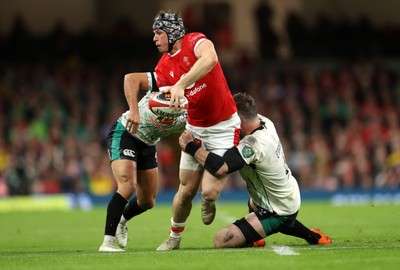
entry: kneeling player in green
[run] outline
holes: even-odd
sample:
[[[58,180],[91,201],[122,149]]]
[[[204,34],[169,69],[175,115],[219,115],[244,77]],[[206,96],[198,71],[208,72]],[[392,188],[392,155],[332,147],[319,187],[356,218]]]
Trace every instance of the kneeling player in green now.
[[[255,101],[250,95],[239,93],[234,96],[241,122],[242,138],[239,145],[228,150],[222,157],[207,151],[200,147],[193,141],[194,137],[186,130],[179,139],[180,146],[188,153],[195,157],[204,168],[217,177],[221,177],[238,170],[247,184],[247,189],[250,196],[249,203],[249,214],[217,232],[214,241],[214,247],[219,248],[246,247],[258,243],[263,246],[265,237],[279,232],[304,239],[310,244],[331,244],[332,240],[318,229],[309,229],[296,219],[301,203],[299,187],[286,162],[282,146],[273,122],[264,116],[257,114]]]

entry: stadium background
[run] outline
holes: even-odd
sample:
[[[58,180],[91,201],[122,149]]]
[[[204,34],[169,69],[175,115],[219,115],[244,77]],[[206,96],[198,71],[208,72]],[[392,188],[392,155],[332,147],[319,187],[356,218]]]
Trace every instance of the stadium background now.
[[[88,207],[88,202],[104,204],[115,189],[105,145],[105,137],[111,124],[127,107],[123,94],[123,75],[129,72],[153,70],[159,56],[152,41],[151,20],[159,9],[178,9],[184,17],[188,31],[202,31],[214,41],[232,92],[247,91],[256,97],[260,112],[274,121],[280,134],[288,162],[302,189],[303,198],[332,198],[338,203],[354,203],[400,201],[400,128],[399,124],[400,82],[400,19],[397,13],[400,7],[400,2],[393,0],[369,1],[274,0],[266,1],[250,0],[144,1],[66,0],[53,1],[47,0],[0,0],[0,198],[2,203],[18,198],[32,198],[36,195],[67,194],[76,207]],[[177,171],[179,152],[176,142],[178,137],[174,136],[163,140],[157,147],[160,170],[160,193],[158,201],[169,201],[178,184]],[[235,173],[223,193],[231,198],[241,199],[246,196],[244,182]]]

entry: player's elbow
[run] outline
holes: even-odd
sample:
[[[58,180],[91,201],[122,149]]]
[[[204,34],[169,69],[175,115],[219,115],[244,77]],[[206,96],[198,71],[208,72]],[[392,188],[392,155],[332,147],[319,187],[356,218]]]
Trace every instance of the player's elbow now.
[[[207,60],[207,64],[206,64],[208,68],[209,71],[210,69],[210,71],[215,67],[218,62],[218,58],[216,54],[211,54],[206,58]]]
[[[207,58],[209,62],[209,65],[213,67],[218,63],[218,57],[216,53],[215,53],[213,54],[212,54]]]
[[[128,73],[130,74],[125,74],[124,79],[124,85],[126,86],[130,86],[135,84],[135,82],[136,78],[134,73]]]
[[[210,71],[217,65],[218,61],[218,57],[214,50],[202,56],[203,66],[204,66],[206,70]]]
[[[125,74],[124,79],[125,82],[128,81],[132,80],[134,78],[134,74],[132,73],[127,73],[129,74]]]
[[[208,68],[211,70],[218,62],[218,56],[213,43],[209,40],[204,40],[198,47],[196,55],[199,59],[202,59],[203,63]]]

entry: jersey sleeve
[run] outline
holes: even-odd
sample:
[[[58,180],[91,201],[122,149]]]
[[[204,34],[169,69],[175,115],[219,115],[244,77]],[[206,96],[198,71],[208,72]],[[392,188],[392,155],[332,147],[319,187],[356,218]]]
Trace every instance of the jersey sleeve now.
[[[252,163],[254,163],[258,160],[260,160],[261,152],[259,149],[261,149],[259,143],[256,138],[252,135],[247,135],[240,141],[238,146],[237,147],[238,150],[243,159],[248,165]]]
[[[188,34],[188,42],[190,49],[191,47],[194,53],[195,48],[204,40],[208,38],[202,33],[199,32],[196,32]]]

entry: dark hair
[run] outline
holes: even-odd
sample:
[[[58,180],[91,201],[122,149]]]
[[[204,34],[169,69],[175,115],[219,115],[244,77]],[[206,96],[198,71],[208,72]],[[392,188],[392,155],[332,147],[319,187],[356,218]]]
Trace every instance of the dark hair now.
[[[251,120],[257,117],[257,107],[255,101],[255,100],[251,95],[244,93],[238,93],[233,96],[237,107],[238,113],[241,117],[247,120]]]

